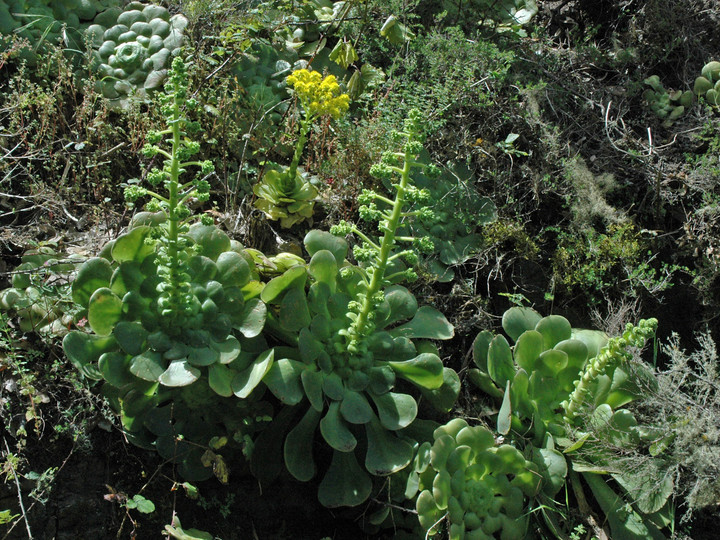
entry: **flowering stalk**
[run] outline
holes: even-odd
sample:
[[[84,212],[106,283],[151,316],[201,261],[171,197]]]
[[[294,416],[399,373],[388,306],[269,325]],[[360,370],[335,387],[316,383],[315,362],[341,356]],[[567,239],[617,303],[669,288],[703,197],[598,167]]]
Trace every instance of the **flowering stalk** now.
[[[142,148],[142,154],[149,159],[158,155],[165,157],[162,170],[154,168],[147,173],[147,182],[155,188],[162,184],[169,195],[163,196],[156,192],[133,183],[125,189],[125,198],[132,207],[140,197],[150,196],[151,200],[144,206],[147,210],[162,213],[167,220],[154,234],[160,246],[158,250],[158,276],[164,280],[158,287],[159,295],[158,306],[170,329],[180,318],[184,324],[197,315],[189,285],[190,277],[184,269],[189,256],[188,249],[193,242],[185,236],[192,213],[187,205],[191,198],[203,202],[208,201],[210,184],[203,178],[214,171],[214,167],[210,161],[197,161],[189,159],[201,150],[199,143],[189,140],[187,136],[200,130],[199,124],[188,120],[183,114],[183,108],[194,109],[197,105],[195,100],[187,98],[188,78],[186,68],[181,59],[175,58],[165,89],[165,94],[161,96],[161,110],[169,127],[161,131],[153,131],[148,134],[148,143]],[[198,175],[190,181],[181,185],[180,178],[192,165],[200,168]],[[170,152],[156,145],[164,140],[170,145]],[[212,218],[204,216],[200,220],[212,222]]]
[[[327,114],[337,119],[349,109],[349,95],[340,93],[340,88],[334,76],[330,75],[324,78],[317,72],[310,72],[304,68],[293,72],[287,79],[288,84],[292,86],[304,112],[298,128],[298,138],[290,166],[283,171],[269,170],[252,190],[258,198],[255,202],[255,206],[264,212],[267,217],[274,220],[280,219],[281,226],[287,228],[306,219],[311,219],[317,190],[299,176],[297,170],[307,141],[309,130],[316,119]]]
[[[386,272],[391,262],[401,258],[411,265],[417,263],[418,257],[414,249],[407,249],[397,252],[393,252],[397,242],[408,242],[423,252],[432,252],[433,243],[428,237],[420,238],[396,235],[397,231],[406,217],[418,215],[427,219],[434,216],[428,206],[409,212],[402,210],[408,202],[429,203],[429,190],[420,190],[411,184],[411,170],[420,167],[427,169],[430,174],[437,172],[436,167],[419,163],[415,160],[422,149],[421,136],[421,116],[419,111],[412,110],[405,124],[405,131],[396,134],[396,138],[406,138],[402,152],[385,153],[381,163],[371,167],[371,174],[380,178],[391,178],[395,175],[399,176],[399,182],[392,185],[396,192],[394,200],[365,189],[359,199],[362,204],[359,210],[361,219],[368,221],[379,221],[378,228],[384,234],[379,244],[372,240],[354,225],[343,221],[330,229],[332,233],[338,235],[355,234],[362,240],[362,244],[354,248],[354,255],[360,262],[370,262],[363,280],[365,290],[356,301],[350,303],[348,316],[353,320],[350,328],[345,332],[348,342],[348,351],[355,353],[360,350],[360,341],[374,331],[373,320],[375,309],[384,299],[383,289],[395,279],[417,280],[417,274],[410,268],[388,276]],[[390,206],[390,210],[380,210],[375,202]]]
[[[642,347],[645,343],[655,332],[658,322],[655,318],[640,320],[637,326],[628,324],[622,336],[611,338],[603,349],[593,358],[588,361],[580,379],[575,382],[575,389],[568,399],[561,404],[564,410],[564,421],[570,423],[576,417],[583,402],[590,389],[590,385],[597,377],[605,372],[608,368],[617,366],[623,361],[628,359],[632,356],[625,350],[629,347]]]

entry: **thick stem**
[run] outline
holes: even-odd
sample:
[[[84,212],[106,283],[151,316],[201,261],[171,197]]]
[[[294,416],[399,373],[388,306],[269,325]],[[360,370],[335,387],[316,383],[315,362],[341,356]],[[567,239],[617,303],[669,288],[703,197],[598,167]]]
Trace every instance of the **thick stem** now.
[[[301,121],[299,129],[299,136],[296,145],[292,161],[289,167],[287,177],[287,184],[291,190],[294,187],[297,170],[305,145],[306,145],[308,133],[313,119],[307,114],[304,119]]]
[[[368,290],[364,297],[361,309],[356,320],[353,325],[356,335],[362,336],[366,330],[368,322],[369,315],[374,308],[374,297],[383,285],[385,274],[391,251],[395,244],[395,233],[403,216],[404,197],[406,188],[409,181],[412,159],[411,155],[405,154],[403,167],[400,171],[400,181],[397,187],[397,193],[393,204],[392,211],[386,225],[377,260]]]

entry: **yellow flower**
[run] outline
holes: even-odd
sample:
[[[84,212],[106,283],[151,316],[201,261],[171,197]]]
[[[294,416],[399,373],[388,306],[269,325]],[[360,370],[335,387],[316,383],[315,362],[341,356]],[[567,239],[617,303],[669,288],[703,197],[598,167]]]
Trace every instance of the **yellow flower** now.
[[[335,118],[342,116],[349,109],[349,95],[340,93],[340,88],[334,75],[329,75],[323,79],[319,72],[300,68],[287,77],[287,83],[292,86],[306,112],[309,117],[315,117],[328,114]]]

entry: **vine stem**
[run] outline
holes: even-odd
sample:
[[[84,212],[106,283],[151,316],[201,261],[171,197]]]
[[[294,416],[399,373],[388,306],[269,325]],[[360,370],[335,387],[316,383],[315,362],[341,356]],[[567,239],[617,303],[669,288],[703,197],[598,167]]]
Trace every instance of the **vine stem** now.
[[[16,486],[18,495],[19,504],[26,527],[27,534],[29,540],[33,540],[33,537],[28,519],[24,504],[20,483],[14,467],[8,459],[7,463],[9,464]],[[7,441],[3,436],[3,440],[8,456],[11,454]]]

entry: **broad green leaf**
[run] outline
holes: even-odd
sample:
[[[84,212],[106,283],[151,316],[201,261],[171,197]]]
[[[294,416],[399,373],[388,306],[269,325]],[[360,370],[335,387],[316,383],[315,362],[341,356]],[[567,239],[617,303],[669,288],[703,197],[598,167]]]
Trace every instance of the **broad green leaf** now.
[[[169,536],[178,540],[213,540],[214,536],[212,534],[194,529],[183,529],[177,515],[173,515],[172,522],[170,525],[165,525],[165,531]]]
[[[431,389],[435,389],[441,387],[443,383],[443,363],[437,355],[430,353],[423,353],[412,359],[401,362],[388,362],[388,366],[390,366],[397,375],[410,381],[422,388]]]
[[[537,464],[543,477],[543,491],[551,497],[557,494],[564,485],[568,471],[567,462],[565,456],[557,450],[545,448],[533,448],[532,461]]]
[[[583,368],[588,357],[588,348],[582,341],[575,339],[570,339],[559,342],[554,348],[557,350],[563,351],[568,356],[567,365],[578,370]]]
[[[389,475],[402,469],[409,464],[413,456],[413,450],[411,445],[385,429],[373,414],[371,421],[365,424],[368,446],[365,462],[365,467],[371,474],[381,476]]]
[[[108,288],[101,288],[96,290],[90,298],[88,309],[88,322],[91,328],[97,335],[104,336],[110,335],[116,323],[121,319],[123,303],[121,299]]]
[[[359,58],[351,42],[340,39],[329,55],[329,59],[336,63],[344,69],[347,69],[351,64],[359,59]]]
[[[518,366],[528,372],[532,372],[535,368],[535,365],[541,353],[545,350],[543,338],[542,334],[534,330],[527,330],[520,335],[517,339],[514,349],[514,359]]]
[[[349,390],[346,390],[340,403],[340,411],[344,419],[353,424],[365,424],[371,420],[374,415],[371,407],[364,395],[361,393]]]
[[[559,373],[568,365],[568,357],[566,353],[557,349],[552,349],[543,352],[540,356],[539,363],[544,369],[548,373],[556,376]]]
[[[570,323],[564,317],[557,315],[551,315],[541,319],[534,328],[543,335],[545,349],[551,349],[560,342],[571,338],[572,330]]]
[[[218,272],[218,268],[214,261],[208,257],[201,255],[192,256],[187,263],[187,270],[195,283],[207,283],[212,281],[215,283],[220,283],[214,279]]]
[[[512,352],[508,343],[504,336],[498,334],[491,342],[489,346],[487,364],[488,362],[488,373],[495,383],[502,389],[508,381],[513,379],[516,371],[513,361]]]
[[[247,368],[236,375],[232,382],[232,389],[234,394],[240,398],[246,398],[262,380],[268,372],[273,364],[274,356],[274,351],[272,349],[260,354],[256,360]]]
[[[424,339],[451,339],[454,335],[454,329],[441,312],[434,308],[429,306],[423,306],[417,310],[412,320],[389,331],[395,337],[417,338]]]
[[[499,389],[488,373],[479,369],[472,368],[467,371],[468,377],[472,383],[485,393],[494,398],[501,398],[503,395],[503,391]]]
[[[308,267],[308,272],[316,281],[326,283],[329,287],[330,291],[334,293],[336,289],[336,284],[338,268],[337,262],[333,254],[327,250],[320,250],[313,254]]]
[[[588,350],[588,358],[594,358],[599,352],[608,342],[608,336],[603,332],[594,330],[580,329],[573,329],[571,336],[572,339],[576,339],[583,342],[586,346]]]
[[[101,355],[98,361],[98,367],[104,379],[113,386],[120,387],[138,380],[129,372],[130,361],[129,357],[118,352],[108,352]]]
[[[493,333],[488,330],[484,330],[479,333],[473,342],[473,361],[480,371],[487,373],[487,359],[488,351],[490,347],[490,343],[493,339]]]
[[[433,480],[432,489],[433,496],[436,504],[441,510],[447,510],[449,498],[452,494],[451,483],[451,476],[447,469],[443,469],[438,472]]]
[[[264,327],[267,315],[267,306],[258,298],[252,298],[245,303],[241,317],[240,316],[241,323],[233,326],[238,330],[247,338],[251,338],[259,335]]]
[[[236,359],[239,355],[241,351],[241,347],[239,341],[233,336],[228,336],[227,340],[220,342],[211,342],[210,346],[219,353],[219,364],[228,364]]]
[[[166,363],[163,359],[161,354],[153,351],[147,351],[134,357],[131,361],[130,366],[130,370],[132,374],[141,379],[152,382],[157,382],[167,368]]]
[[[443,384],[438,388],[429,390],[421,387],[420,390],[424,398],[428,400],[433,407],[440,412],[447,413],[451,411],[455,404],[459,395],[461,385],[459,375],[452,369],[444,366],[443,371]]]
[[[541,315],[532,308],[515,306],[509,309],[503,314],[502,321],[502,326],[504,330],[513,341],[517,341],[520,336],[528,330],[533,330],[541,319]]]
[[[340,403],[335,401],[330,403],[327,414],[320,422],[320,430],[323,437],[328,444],[333,448],[341,452],[350,452],[356,447],[357,441],[353,434],[349,430],[340,414]]]
[[[464,445],[473,449],[474,453],[478,453],[493,447],[495,444],[495,440],[492,432],[487,428],[480,426],[468,426],[461,429],[456,436],[457,445]]]
[[[322,387],[323,381],[323,374],[318,371],[314,371],[310,369],[303,369],[301,373],[301,380],[304,392],[310,403],[319,413],[324,409],[324,403]]]
[[[284,458],[287,469],[295,478],[301,481],[308,481],[315,475],[316,467],[312,452],[313,446],[314,435],[320,420],[320,413],[313,408],[311,406],[300,421],[287,435],[284,446]]]
[[[147,277],[143,274],[139,262],[134,261],[123,261],[114,271],[111,278],[109,288],[116,294],[121,297],[125,295],[128,291],[135,290],[139,290],[142,283]]]
[[[218,256],[216,263],[218,271],[217,275],[215,279],[220,282],[226,287],[242,287],[250,281],[251,275],[251,271],[248,263],[243,256],[238,253],[231,251],[226,251]]]
[[[309,326],[311,322],[311,317],[308,306],[305,291],[300,288],[292,288],[285,293],[280,304],[279,322],[282,328],[290,332],[296,332],[305,327]]]
[[[324,375],[323,384],[323,392],[330,398],[334,400],[339,401],[343,399],[345,395],[345,385],[343,381],[337,373],[332,372]]]
[[[381,395],[370,395],[376,406],[380,421],[383,427],[389,430],[394,431],[407,427],[414,420],[417,415],[417,404],[414,398],[407,394],[388,392]]]
[[[359,466],[354,452],[344,452],[334,451],[330,466],[318,489],[318,498],[321,504],[327,508],[350,507],[359,505],[366,501],[372,491],[372,481],[365,471]]]
[[[418,304],[413,294],[405,287],[398,285],[389,286],[385,291],[385,301],[390,305],[390,312],[388,317],[379,323],[383,328],[399,321],[409,319],[415,315],[418,310]]]
[[[219,361],[221,355],[217,349],[209,347],[188,347],[187,352],[187,359],[189,363],[195,366],[202,367],[212,365]],[[168,358],[167,352],[165,357]]]
[[[211,389],[221,396],[225,397],[229,397],[233,395],[232,382],[237,372],[221,364],[214,364],[208,367],[208,383]]]
[[[139,512],[147,514],[151,513],[155,511],[155,506],[153,502],[147,499],[141,495],[134,495],[133,498],[127,501],[127,507],[130,508],[137,509]]]
[[[327,250],[331,252],[335,258],[338,266],[342,265],[347,255],[348,245],[344,239],[337,237],[325,231],[317,230],[311,230],[306,235],[304,239],[304,243],[308,253],[312,256],[320,250]]]
[[[437,528],[431,529],[437,531],[443,516],[446,513],[438,507],[430,490],[424,490],[419,495],[416,502],[416,509],[418,513],[418,519],[423,529],[430,530],[433,526]]]
[[[304,394],[300,379],[302,373],[305,369],[305,365],[298,361],[285,358],[281,358],[273,363],[269,369],[263,380],[266,385],[275,396],[286,405],[294,405],[300,402],[304,396]]]
[[[63,349],[68,358],[75,367],[86,377],[93,380],[98,380],[102,379],[102,375],[98,369],[96,363],[102,354],[117,350],[118,346],[114,337],[110,336],[106,337],[89,334],[77,331],[72,331],[66,335],[63,341]]]
[[[502,435],[506,435],[510,432],[512,415],[512,410],[510,386],[511,383],[508,379],[506,386],[502,403],[498,414],[497,423],[497,431]]]
[[[177,360],[170,363],[170,364],[163,374],[159,378],[159,382],[164,385],[170,387],[177,387],[190,385],[197,380],[201,374],[199,370],[191,365],[185,360]]]
[[[191,226],[188,234],[201,249],[201,254],[213,260],[217,259],[221,253],[229,251],[231,247],[231,243],[229,238],[226,234],[216,227],[212,225],[204,225],[197,223]]]
[[[145,348],[145,342],[149,334],[139,322],[120,321],[116,324],[112,333],[120,346],[126,353],[132,356],[140,354]]]
[[[280,276],[274,278],[266,284],[260,296],[262,301],[266,303],[270,303],[287,290],[293,288],[303,289],[307,278],[307,273],[305,267],[301,266],[296,266],[288,270]]]
[[[131,261],[141,262],[145,257],[154,252],[155,248],[154,244],[149,244],[145,241],[152,228],[145,226],[139,226],[120,236],[116,240],[112,248],[111,255],[116,262]]]

